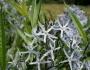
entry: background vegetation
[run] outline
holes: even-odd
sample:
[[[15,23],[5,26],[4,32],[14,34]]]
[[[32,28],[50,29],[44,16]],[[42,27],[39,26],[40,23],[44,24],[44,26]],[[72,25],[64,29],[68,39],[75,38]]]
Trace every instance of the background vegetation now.
[[[78,11],[76,9],[72,11],[69,9],[66,4],[63,4],[62,0],[41,0],[43,4],[41,7],[41,2],[37,2],[40,0],[7,0],[7,2],[1,2],[2,6],[0,9],[0,51],[0,70],[23,70],[46,70],[55,70],[54,67],[58,68],[56,69],[59,70],[71,70],[69,69],[74,70],[72,67],[69,67],[68,63],[64,63],[63,61],[67,59],[69,63],[74,60],[74,55],[76,60],[78,60],[74,63],[77,63],[76,65],[78,66],[78,69],[80,69],[79,65],[87,66],[88,62],[89,60],[90,62],[90,58],[88,54],[89,52],[90,54],[90,17],[89,15],[88,19],[84,16],[82,11],[83,10],[87,16],[89,13],[89,4],[83,4],[84,0],[83,0],[82,4],[79,4],[79,1],[73,0],[66,0],[67,4],[77,4],[82,10]],[[67,7],[68,11],[68,12],[65,13],[64,11],[63,15],[66,17],[60,16],[62,17],[58,16],[57,20],[56,17],[56,16],[62,13],[66,7]],[[43,61],[47,62],[48,59],[51,63],[49,63],[50,67],[46,64],[41,64],[44,63]],[[73,21],[76,27],[70,27],[73,26],[69,23],[73,23]],[[76,34],[73,33],[76,28]],[[76,11],[75,15],[72,13]],[[72,29],[72,32],[68,29]],[[66,57],[63,57],[63,55],[66,55]],[[85,24],[85,25],[80,23],[86,23]],[[76,66],[72,65],[74,67],[77,68]],[[72,9],[74,8],[76,7],[72,7]],[[71,18],[69,17],[67,16],[71,16]],[[69,36],[69,32],[71,33]],[[69,31],[68,32],[68,33],[65,32]],[[79,34],[77,33],[78,31],[79,33]],[[67,44],[70,43],[70,45]],[[71,56],[68,55],[71,54]],[[33,1],[32,3],[30,2]],[[66,22],[69,21],[71,22]],[[4,30],[5,27],[5,32]],[[74,38],[75,35],[75,40]],[[6,41],[5,39],[6,36]],[[50,58],[48,57],[51,56]],[[48,17],[48,21],[47,19]],[[53,21],[52,19],[53,17]],[[80,33],[80,37],[79,35]],[[72,38],[71,36],[72,34]],[[82,40],[81,38],[82,36]],[[77,39],[78,37],[78,41]],[[5,45],[6,43],[6,47]],[[84,52],[83,50],[84,48]],[[75,50],[75,54],[74,53]],[[81,56],[82,54],[82,58]],[[54,57],[55,55],[55,59]],[[78,61],[79,61],[78,63],[77,62]]]
[[[46,13],[49,19],[50,18],[51,18],[52,15],[55,19],[56,16],[64,11],[65,5],[63,4],[43,4],[41,8],[41,13]],[[82,6],[77,5],[85,12],[85,15],[89,15],[90,13],[90,7],[89,6],[85,6],[81,5]],[[51,16],[50,14],[51,12]]]

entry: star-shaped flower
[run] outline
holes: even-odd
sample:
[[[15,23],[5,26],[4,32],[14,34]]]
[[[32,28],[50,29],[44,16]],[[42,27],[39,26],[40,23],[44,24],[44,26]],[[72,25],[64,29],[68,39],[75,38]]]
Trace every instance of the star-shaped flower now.
[[[53,35],[49,33],[53,28],[53,26],[47,30],[45,30],[45,27],[40,23],[39,22],[40,29],[41,27],[41,32],[37,33],[36,35],[40,36],[41,35],[45,36],[44,37],[44,43],[46,43],[46,38],[48,37],[53,43],[53,39],[57,39],[58,38]]]
[[[29,34],[25,32],[25,35],[31,37],[35,40],[38,40],[43,41],[43,39],[38,36],[37,33],[37,26],[32,29],[32,34]]]
[[[70,37],[71,41],[71,47],[74,49],[78,49],[76,50],[82,51],[82,50],[79,46],[80,43],[82,43],[81,38],[79,35],[74,35],[71,39]]]
[[[78,35],[74,35],[71,39],[72,43],[72,47],[81,43],[82,41],[81,42],[81,37]]]
[[[57,25],[54,25],[54,30],[60,30],[61,32],[60,33],[60,37],[63,38],[64,33],[66,33],[70,30],[72,29],[68,26],[68,25],[70,21],[69,18],[64,24],[63,21],[65,21],[61,19],[61,17],[57,19],[56,22]]]
[[[81,62],[76,65],[78,65],[77,70],[82,70],[83,66],[84,66],[82,62]]]
[[[90,61],[88,59],[87,63],[85,60],[84,63],[84,64],[87,70],[90,70]]]
[[[6,69],[6,70],[10,70],[14,67],[16,66],[18,70],[22,70],[22,64],[23,62],[23,66],[26,68],[27,68],[26,63],[23,58],[19,57],[21,56],[20,53],[19,49],[17,47],[17,53],[16,51],[15,56],[13,56],[9,54],[9,55],[11,59],[11,61],[9,61],[7,66]]]
[[[73,65],[73,70],[82,70],[84,66],[84,63],[80,61],[79,62],[75,62]]]
[[[28,44],[29,45],[24,47],[28,50],[27,51],[21,52],[19,53],[22,54],[28,54],[28,56],[26,60],[24,61],[27,62],[30,58],[31,54],[34,53],[34,54],[38,52],[34,51],[34,50],[37,46],[36,44],[34,47],[33,43],[34,45],[34,39],[32,42]]]
[[[51,57],[54,62],[54,51],[59,50],[61,48],[59,47],[56,48],[55,45],[55,40],[54,42],[54,46],[52,46],[51,42],[50,45],[50,51],[49,49],[51,56]]]
[[[31,65],[37,64],[38,70],[41,70],[40,66],[41,64],[50,63],[50,61],[43,61],[43,60],[49,53],[50,52],[46,52],[40,59],[39,56],[41,55],[37,54],[36,55],[36,61],[34,62],[30,62]]]
[[[80,61],[74,58],[73,59],[74,50],[73,52],[70,57],[64,49],[64,52],[65,54],[68,59],[60,62],[61,63],[69,62],[70,68],[72,70],[72,61],[76,62],[77,60],[77,62]]]

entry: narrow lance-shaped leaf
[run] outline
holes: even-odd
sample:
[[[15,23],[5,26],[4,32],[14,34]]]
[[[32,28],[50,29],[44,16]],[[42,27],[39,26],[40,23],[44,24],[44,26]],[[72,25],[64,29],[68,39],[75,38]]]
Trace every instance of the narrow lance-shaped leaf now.
[[[22,31],[12,24],[12,22],[8,20],[10,24],[20,36],[27,44],[28,42],[28,41],[26,37],[22,32]]]
[[[8,51],[7,53],[10,54],[14,55],[16,53],[14,51],[16,50],[17,40],[19,40],[19,36],[16,32],[15,35],[12,45],[12,46]],[[11,59],[8,57],[6,57],[7,62],[9,60]]]
[[[45,24],[45,17],[46,19],[45,14],[41,14],[39,17],[39,21],[43,24]]]
[[[25,23],[23,22],[14,15],[8,11],[7,10],[3,10],[12,17],[14,18],[19,22],[23,24]]]
[[[38,21],[39,17],[38,19],[41,7],[41,1],[37,4],[36,5],[36,0],[33,0],[32,5],[32,7],[30,15],[30,21],[33,29],[35,27],[38,22]]]
[[[86,28],[86,29],[90,27],[90,16],[88,16],[88,20],[86,26],[85,24],[84,28]]]
[[[17,4],[19,3],[13,2],[9,2],[9,4],[10,4],[15,8],[16,8],[19,13],[22,14],[28,21],[28,14],[26,4],[24,2]],[[23,5],[22,6],[22,4],[23,4]]]
[[[66,4],[65,1],[64,3],[66,6],[71,17],[74,23],[80,34],[84,42],[84,44],[86,44],[86,40],[87,40],[86,36],[86,32],[84,30],[82,25],[81,24],[81,23],[75,15],[69,8]]]
[[[4,44],[6,44],[5,40],[5,36],[4,23],[3,18],[2,7],[0,10],[0,64],[1,70],[5,70],[6,58],[6,45]]]
[[[27,33],[31,33],[31,26],[26,23],[28,22],[23,21],[22,23],[22,20],[18,19],[16,16],[9,12],[10,11],[5,10],[6,14],[7,13],[18,21],[18,22],[23,24]],[[29,37],[30,42],[31,40],[31,38]]]

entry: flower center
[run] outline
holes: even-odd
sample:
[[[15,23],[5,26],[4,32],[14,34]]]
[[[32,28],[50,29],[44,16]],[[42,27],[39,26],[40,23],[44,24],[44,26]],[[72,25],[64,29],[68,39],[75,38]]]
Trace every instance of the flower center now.
[[[77,70],[81,70],[81,68],[79,66]]]
[[[62,28],[61,26],[61,30],[64,30],[63,26]]]
[[[48,33],[47,31],[44,32],[46,36]]]
[[[76,44],[76,40],[74,38],[73,43]]]
[[[51,48],[54,52],[55,48],[54,47]]]
[[[72,58],[68,58],[68,61],[72,61]]]
[[[40,63],[40,60],[38,60],[38,63]]]

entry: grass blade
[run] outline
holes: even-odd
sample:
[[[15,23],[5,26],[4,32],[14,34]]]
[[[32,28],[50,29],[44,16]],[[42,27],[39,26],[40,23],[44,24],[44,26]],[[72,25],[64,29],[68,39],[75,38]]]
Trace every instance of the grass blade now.
[[[6,45],[5,40],[5,36],[4,23],[3,18],[2,7],[0,10],[0,64],[1,70],[5,70],[6,58],[6,46],[5,43]]]

